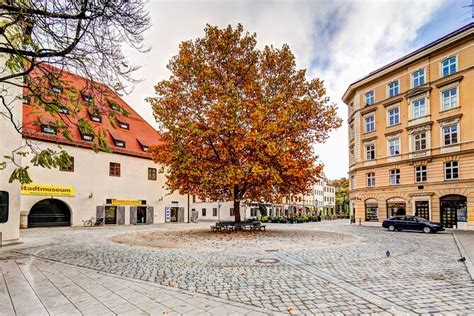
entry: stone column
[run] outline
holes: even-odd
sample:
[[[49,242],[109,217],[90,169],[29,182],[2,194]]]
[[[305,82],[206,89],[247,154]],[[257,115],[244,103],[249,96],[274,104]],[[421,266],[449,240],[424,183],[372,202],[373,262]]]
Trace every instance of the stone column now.
[[[28,216],[29,212],[27,211],[20,211],[20,229],[24,229],[28,228]]]

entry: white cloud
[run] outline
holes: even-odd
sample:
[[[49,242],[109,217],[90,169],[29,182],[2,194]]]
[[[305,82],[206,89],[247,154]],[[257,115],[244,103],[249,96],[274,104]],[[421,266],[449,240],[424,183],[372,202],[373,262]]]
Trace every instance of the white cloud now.
[[[353,2],[339,1],[280,1],[276,2],[262,1],[189,1],[149,2],[149,7],[153,25],[146,35],[147,42],[153,49],[147,54],[128,53],[129,59],[134,63],[143,66],[137,74],[143,81],[135,86],[133,93],[125,97],[126,101],[138,111],[146,120],[154,125],[154,120],[151,109],[144,99],[154,95],[153,85],[169,76],[166,66],[171,57],[177,53],[180,42],[202,36],[204,27],[206,23],[223,27],[230,24],[242,23],[247,31],[257,33],[257,39],[260,47],[270,43],[278,47],[287,42],[296,56],[298,67],[307,68],[310,76],[317,76],[325,80],[329,95],[340,106],[339,113],[341,117],[346,118],[347,112],[340,99],[348,85],[359,77],[413,49],[412,44],[416,37],[416,31],[427,22],[440,5],[438,1],[359,1]],[[347,136],[346,126],[334,133],[326,144],[314,146],[326,166],[326,175],[331,178],[345,176],[347,168]]]

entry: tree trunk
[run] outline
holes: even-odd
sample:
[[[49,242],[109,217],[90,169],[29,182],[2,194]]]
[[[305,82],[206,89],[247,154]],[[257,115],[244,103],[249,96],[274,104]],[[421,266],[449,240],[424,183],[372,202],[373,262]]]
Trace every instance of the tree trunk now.
[[[234,199],[234,210],[235,222],[241,222],[240,209],[240,200]]]

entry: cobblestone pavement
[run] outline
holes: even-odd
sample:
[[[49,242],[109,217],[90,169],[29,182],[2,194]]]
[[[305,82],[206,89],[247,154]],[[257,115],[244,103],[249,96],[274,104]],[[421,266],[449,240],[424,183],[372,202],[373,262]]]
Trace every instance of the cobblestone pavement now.
[[[229,305],[238,304],[235,308],[253,308],[252,312],[318,314],[429,314],[436,313],[459,314],[474,314],[474,284],[471,280],[464,263],[456,261],[461,256],[451,233],[429,234],[401,232],[392,233],[378,228],[353,226],[344,221],[332,222],[297,224],[293,225],[271,224],[266,229],[290,229],[297,235],[299,230],[311,230],[317,236],[320,231],[348,234],[356,237],[353,243],[314,248],[302,247],[297,243],[291,248],[278,246],[282,241],[275,238],[274,249],[262,248],[257,244],[238,248],[212,249],[184,249],[132,247],[110,241],[107,237],[124,232],[150,230],[174,230],[210,226],[206,223],[187,225],[158,225],[143,227],[111,227],[84,229],[72,228],[36,229],[22,231],[25,244],[9,248],[9,253],[31,257],[42,262],[55,261],[74,266],[125,277],[124,281],[136,279],[186,293],[221,300]],[[235,313],[239,314],[249,312],[243,309]],[[386,250],[392,253],[387,259]]]

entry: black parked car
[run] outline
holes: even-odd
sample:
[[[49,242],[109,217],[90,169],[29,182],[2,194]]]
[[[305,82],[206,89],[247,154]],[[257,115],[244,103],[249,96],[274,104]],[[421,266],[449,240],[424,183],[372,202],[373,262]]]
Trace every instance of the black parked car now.
[[[433,222],[427,220],[423,218],[418,217],[414,216],[405,215],[401,216],[395,216],[388,218],[384,220],[382,226],[390,231],[394,231],[409,230],[422,231],[426,233],[434,233],[445,230],[441,223]]]

